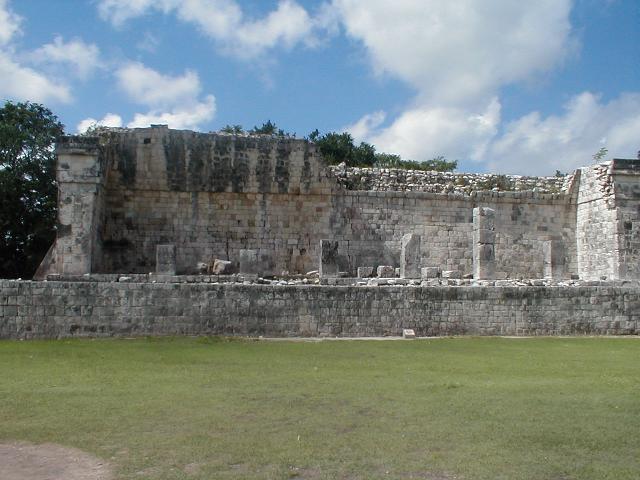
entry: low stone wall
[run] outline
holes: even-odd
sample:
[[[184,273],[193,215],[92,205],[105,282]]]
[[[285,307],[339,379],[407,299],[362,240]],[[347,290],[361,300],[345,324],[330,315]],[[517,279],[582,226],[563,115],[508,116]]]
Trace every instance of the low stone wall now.
[[[532,191],[539,193],[553,194],[558,193],[564,194],[568,192],[573,181],[574,175],[540,177],[513,175],[459,173],[431,171],[409,170],[393,168],[368,168],[348,167],[341,165],[326,167],[329,173],[337,182],[348,190],[369,191],[387,191],[445,193],[452,193],[460,195],[469,195],[474,192],[485,191],[515,192]]]
[[[0,284],[0,338],[52,338],[82,336],[122,336],[192,334],[256,335],[275,336],[363,336],[400,335],[403,328],[413,328],[419,336],[468,334],[479,335],[633,334],[638,334],[640,323],[640,286],[528,287],[458,287],[454,286],[424,287],[390,286],[384,287],[305,285],[276,286],[272,285],[89,282],[27,282],[2,280]]]

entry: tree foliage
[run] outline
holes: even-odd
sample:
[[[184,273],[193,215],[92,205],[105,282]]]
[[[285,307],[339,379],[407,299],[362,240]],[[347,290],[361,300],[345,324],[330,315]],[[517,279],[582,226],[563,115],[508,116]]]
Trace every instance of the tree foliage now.
[[[11,278],[31,278],[55,238],[55,227],[57,208],[57,188],[55,180],[55,156],[53,150],[53,145],[57,137],[63,134],[63,126],[52,112],[44,106],[33,103],[18,103],[6,102],[0,110],[0,277]]]
[[[365,142],[355,145],[353,138],[348,132],[341,133],[331,132],[321,136],[318,130],[314,130],[309,136],[310,140],[316,143],[322,155],[329,164],[338,164],[343,162],[350,167],[365,167],[411,169],[427,171],[431,170],[440,171],[454,171],[457,167],[457,161],[447,161],[442,155],[429,160],[419,161],[402,159],[400,155],[380,152],[376,152],[375,147]]]
[[[377,152],[374,146],[363,141],[358,146],[349,132],[330,132],[322,135],[317,128],[308,135],[308,139],[316,144],[324,159],[331,165],[336,165],[344,162],[348,167],[370,167],[407,169],[427,171],[433,170],[438,171],[454,171],[457,167],[457,161],[449,161],[441,155],[424,161],[406,160],[395,154]],[[254,134],[263,134],[279,136],[296,136],[282,130],[273,121],[269,120],[259,127],[255,126],[247,133]],[[226,125],[221,131],[226,133],[241,134],[245,132],[241,125]]]

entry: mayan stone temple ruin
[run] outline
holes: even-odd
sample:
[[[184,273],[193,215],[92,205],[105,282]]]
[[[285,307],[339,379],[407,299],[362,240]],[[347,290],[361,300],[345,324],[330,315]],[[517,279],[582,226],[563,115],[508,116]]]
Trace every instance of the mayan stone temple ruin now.
[[[57,237],[33,281],[0,281],[0,338],[62,337],[80,335],[217,334],[284,336],[352,336],[397,335],[410,328],[420,335],[638,334],[640,307],[640,161],[617,159],[579,169],[564,177],[535,177],[350,168],[327,165],[312,142],[285,137],[195,133],[156,126],[143,129],[100,129],[95,136],[65,136],[58,142],[59,222]]]

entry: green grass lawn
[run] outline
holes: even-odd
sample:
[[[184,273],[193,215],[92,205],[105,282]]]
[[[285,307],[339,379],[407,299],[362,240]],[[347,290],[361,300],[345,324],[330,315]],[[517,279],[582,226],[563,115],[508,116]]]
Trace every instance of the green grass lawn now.
[[[536,339],[464,338],[405,341],[334,341],[316,342],[227,341],[213,338],[153,338],[93,340],[0,342],[0,441],[52,442],[83,449],[109,461],[120,479],[280,479],[284,478],[339,479],[580,479],[640,479],[640,338],[540,338]]]

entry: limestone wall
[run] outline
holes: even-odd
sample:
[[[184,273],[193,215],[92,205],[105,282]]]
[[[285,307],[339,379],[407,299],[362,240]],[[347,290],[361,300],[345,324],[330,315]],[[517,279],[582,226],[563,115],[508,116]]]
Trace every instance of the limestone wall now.
[[[414,328],[418,335],[478,334],[483,335],[637,334],[640,320],[640,288],[619,286],[567,287],[359,287],[247,285],[92,282],[32,282],[0,281],[0,338],[50,338],[82,336],[196,334],[295,336],[339,335],[344,336],[400,335],[403,328]]]
[[[543,241],[556,237],[566,248],[566,276],[575,273],[575,213],[571,206],[572,198],[560,187],[563,180],[554,178],[537,180],[537,189],[543,191],[557,190],[562,193],[482,191],[435,193],[395,190],[395,184],[388,184],[385,191],[347,189],[334,169],[328,169],[312,144],[301,140],[204,134],[156,127],[148,129],[112,130],[102,134],[100,156],[96,162],[107,166],[103,215],[96,226],[100,236],[100,248],[94,248],[94,272],[146,273],[155,269],[155,249],[158,244],[176,244],[178,274],[194,272],[197,264],[215,257],[237,262],[240,249],[257,250],[263,274],[301,273],[318,268],[320,239],[339,240],[343,269],[354,275],[357,266],[399,265],[400,240],[405,233],[419,233],[423,238],[422,266],[436,266],[466,274],[472,273],[472,209],[477,206],[489,206],[497,211],[496,272],[499,278],[535,277],[543,274]],[[467,186],[481,184],[466,175],[432,173],[437,176],[453,175],[465,181]],[[518,176],[518,189],[534,185],[533,180]],[[432,185],[438,185],[437,181],[428,177]]]
[[[52,265],[40,273],[147,273],[155,270],[157,245],[175,245],[177,274],[194,273],[198,264],[218,257],[238,265],[241,250],[255,251],[258,265],[252,270],[264,274],[301,273],[318,269],[320,239],[338,241],[339,271],[354,275],[358,267],[399,266],[401,236],[412,233],[422,236],[421,266],[433,266],[467,275],[473,273],[473,208],[486,207],[495,211],[495,278],[539,278],[552,271],[557,279],[576,275],[588,279],[640,278],[640,162],[618,160],[586,168],[566,177],[530,177],[328,167],[312,143],[290,138],[209,134],[171,130],[162,126],[143,129],[106,129],[94,137],[66,137],[59,145],[60,225]]]
[[[539,193],[561,193],[566,192],[573,179],[573,175],[540,177],[512,175],[463,173],[409,170],[388,168],[357,168],[340,165],[328,167],[331,173],[337,180],[339,184],[350,190],[392,191],[411,191],[435,193],[452,193],[466,195],[479,191],[533,191]]]
[[[312,145],[301,140],[202,134],[186,131],[175,131],[164,128],[112,131],[105,139],[104,154],[109,165],[103,233],[103,253],[100,272],[146,272],[154,270],[156,244],[176,244],[178,273],[194,272],[196,264],[214,258],[237,260],[240,249],[258,249],[265,273],[312,270],[316,265],[318,238],[330,235],[330,201],[332,186],[326,177]]]
[[[380,192],[346,191],[333,198],[336,213],[332,223],[333,238],[343,239],[340,246],[342,253],[349,258],[348,266],[398,265],[401,239],[405,233],[416,233],[422,236],[422,255],[421,266],[439,266],[446,270],[456,270],[463,274],[472,274],[473,208],[479,206],[496,209],[496,278],[530,278],[543,277],[543,245],[546,240],[557,237],[566,247],[566,277],[575,272],[575,211],[569,196],[520,192],[477,192],[469,196],[435,194],[416,192]]]
[[[578,270],[580,277],[586,279],[640,279],[640,161],[615,159],[611,161],[580,169],[580,186],[577,199],[577,229],[576,234]]]

